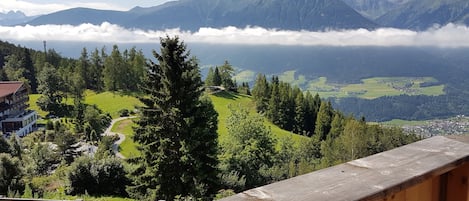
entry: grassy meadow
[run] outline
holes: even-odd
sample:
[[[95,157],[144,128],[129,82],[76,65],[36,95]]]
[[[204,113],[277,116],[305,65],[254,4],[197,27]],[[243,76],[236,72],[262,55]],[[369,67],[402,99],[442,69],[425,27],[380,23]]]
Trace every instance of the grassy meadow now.
[[[230,106],[237,106],[247,108],[252,114],[256,113],[254,103],[250,96],[224,92],[209,95],[214,105],[215,110],[218,112],[218,127],[219,141],[223,142],[227,140],[227,135],[226,120],[230,114]],[[118,110],[125,109],[132,110],[136,108],[134,106],[142,104],[135,97],[109,92],[98,93],[91,91],[86,91],[85,96],[85,103],[97,105],[100,109],[111,114],[112,118],[118,118]],[[132,139],[133,133],[132,128],[134,124],[132,119],[128,119],[117,122],[113,127],[112,131],[124,134],[126,138],[119,148],[122,154],[127,157],[133,156],[139,154],[135,144]],[[297,143],[306,138],[306,137],[289,132],[282,129],[265,120],[265,125],[270,128],[275,137],[279,140],[287,137],[291,137]],[[36,110],[41,116],[45,116],[48,113],[40,110],[36,103],[37,100],[40,95],[36,94],[32,94],[29,101],[30,109]],[[68,99],[67,103],[72,101]]]
[[[225,92],[214,94],[210,96],[215,108],[219,115],[218,118],[218,125],[219,141],[224,142],[227,138],[228,132],[226,126],[226,121],[230,113],[230,107],[241,107],[248,108],[252,114],[256,113],[255,109],[255,105],[250,96],[243,95]],[[280,140],[286,137],[291,137],[293,141],[297,143],[306,138],[306,137],[299,135],[294,134],[288,131],[286,131],[266,120],[265,120],[264,124],[271,129],[272,132],[275,137]]]
[[[136,98],[132,96],[116,93],[111,92],[107,92],[97,93],[93,91],[87,90],[85,93],[85,98],[84,103],[91,105],[96,105],[102,110],[106,113],[108,113],[114,118],[119,117],[118,110],[127,109],[130,111],[134,110],[136,105],[137,106],[141,105],[140,101]],[[37,111],[40,116],[45,117],[47,114],[47,112],[43,111],[38,107],[36,103],[41,94],[31,94],[29,97],[29,108],[33,110]],[[73,102],[72,98],[68,98],[64,100],[64,102],[71,105]]]

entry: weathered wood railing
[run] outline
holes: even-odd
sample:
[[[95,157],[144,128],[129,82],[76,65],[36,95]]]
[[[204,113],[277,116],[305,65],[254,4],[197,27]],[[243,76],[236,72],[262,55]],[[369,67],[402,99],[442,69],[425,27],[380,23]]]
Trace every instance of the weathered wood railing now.
[[[394,201],[469,201],[469,187],[468,183],[469,173],[469,136],[438,136],[364,158],[289,179],[243,192],[221,200],[224,201],[253,201],[257,200],[282,201],[291,201],[295,200],[308,201],[335,200],[371,200]]]

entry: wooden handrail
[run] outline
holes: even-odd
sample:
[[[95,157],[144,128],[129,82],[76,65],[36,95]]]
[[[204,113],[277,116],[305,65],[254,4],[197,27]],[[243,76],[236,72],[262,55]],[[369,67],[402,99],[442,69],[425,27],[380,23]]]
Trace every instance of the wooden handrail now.
[[[469,200],[469,136],[437,136],[367,157],[278,182],[246,191],[221,200],[224,201],[256,201],[261,200],[278,201],[297,200],[306,201],[339,200],[396,200],[403,201],[438,200],[465,201]]]

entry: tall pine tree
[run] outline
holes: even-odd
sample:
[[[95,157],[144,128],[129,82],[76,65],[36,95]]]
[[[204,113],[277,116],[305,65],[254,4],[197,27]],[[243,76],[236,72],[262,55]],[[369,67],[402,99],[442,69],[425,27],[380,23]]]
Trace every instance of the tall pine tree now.
[[[199,67],[195,58],[191,58],[184,43],[179,41],[178,37],[172,38],[166,37],[161,40],[161,53],[152,52],[159,63],[149,62],[147,75],[141,88],[145,94],[140,99],[144,106],[140,108],[140,115],[135,132],[134,140],[140,144],[142,156],[134,160],[140,167],[133,172],[133,184],[127,188],[129,194],[140,200],[144,199],[153,200],[161,199],[172,200],[177,196],[191,196],[209,200],[216,192],[218,183],[217,178],[217,168],[218,163],[217,154],[217,115],[209,99],[201,97],[203,92],[203,84],[200,77]]]

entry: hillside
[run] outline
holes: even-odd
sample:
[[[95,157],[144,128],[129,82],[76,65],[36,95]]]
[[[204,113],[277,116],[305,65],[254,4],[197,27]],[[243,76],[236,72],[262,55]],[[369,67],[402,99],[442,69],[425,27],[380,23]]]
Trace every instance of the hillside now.
[[[74,25],[84,23],[99,24],[106,21],[130,28],[151,29],[157,29],[180,28],[183,30],[197,31],[200,27],[220,27],[233,26],[243,28],[247,26],[259,26],[267,28],[272,28],[292,30],[322,30],[327,28],[336,29],[373,28],[377,27],[375,23],[367,19],[340,0],[313,0],[309,1],[295,0],[274,0],[270,1],[258,0],[179,0],[181,1],[168,2],[162,5],[148,8],[137,7],[126,12],[98,10],[83,8],[75,8],[46,15],[37,18],[27,23],[32,25],[55,24],[70,24]]]
[[[449,23],[452,23],[469,25],[469,1],[465,0],[412,0],[378,18],[377,22],[382,25],[391,27],[412,29],[417,30],[424,30],[434,26],[436,24],[441,25],[445,25]]]
[[[140,102],[135,98],[131,96],[116,93],[108,92],[97,93],[88,90],[85,94],[85,103],[91,105],[97,105],[103,112],[108,113],[114,118],[119,117],[118,110],[126,109],[130,111],[134,110],[136,106],[140,105]],[[47,112],[41,110],[36,104],[37,100],[40,96],[40,94],[31,94],[29,97],[29,108],[33,110],[37,111],[40,116],[45,117],[47,114]],[[67,104],[72,104],[73,100],[71,99],[66,99]]]
[[[225,92],[209,95],[213,102],[215,109],[219,113],[218,120],[219,122],[218,127],[219,139],[222,143],[226,138],[227,132],[226,125],[226,120],[230,114],[230,110],[229,109],[230,105],[237,106],[237,105],[248,108],[253,113],[255,113],[255,109],[250,96],[236,94]],[[85,98],[85,103],[90,104],[95,104],[102,110],[111,114],[113,118],[117,118],[119,110],[124,109],[133,110],[135,106],[141,104],[136,98],[126,95],[122,95],[109,92],[97,93],[87,90]],[[132,132],[131,128],[133,124],[128,122],[132,120],[126,120],[116,124],[112,131],[124,133],[128,137],[120,148],[125,156],[130,156],[130,154],[135,153],[135,150],[132,139],[131,141]],[[272,132],[277,139],[282,139],[286,137],[290,137],[297,143],[307,138],[281,129],[266,120],[265,125],[271,128]],[[36,110],[41,116],[45,116],[47,113],[39,109],[35,103],[37,99],[40,95],[36,94],[32,94],[29,101],[30,109]]]
[[[397,8],[401,5],[409,1],[410,0],[343,0],[343,1],[358,12],[364,16],[369,18],[370,19],[375,19],[392,10]]]
[[[243,95],[226,92],[216,93],[218,94],[209,95],[214,105],[215,109],[219,114],[218,119],[219,123],[218,124],[218,132],[220,136],[220,141],[225,140],[228,132],[226,128],[226,120],[230,114],[230,106],[236,107],[238,105],[242,107],[248,108],[251,113],[256,113],[255,109],[255,105],[250,96]],[[271,129],[274,136],[278,139],[280,139],[291,136],[294,141],[298,143],[303,139],[306,139],[306,137],[289,132],[281,129],[277,126],[266,120],[265,121],[265,125]]]

